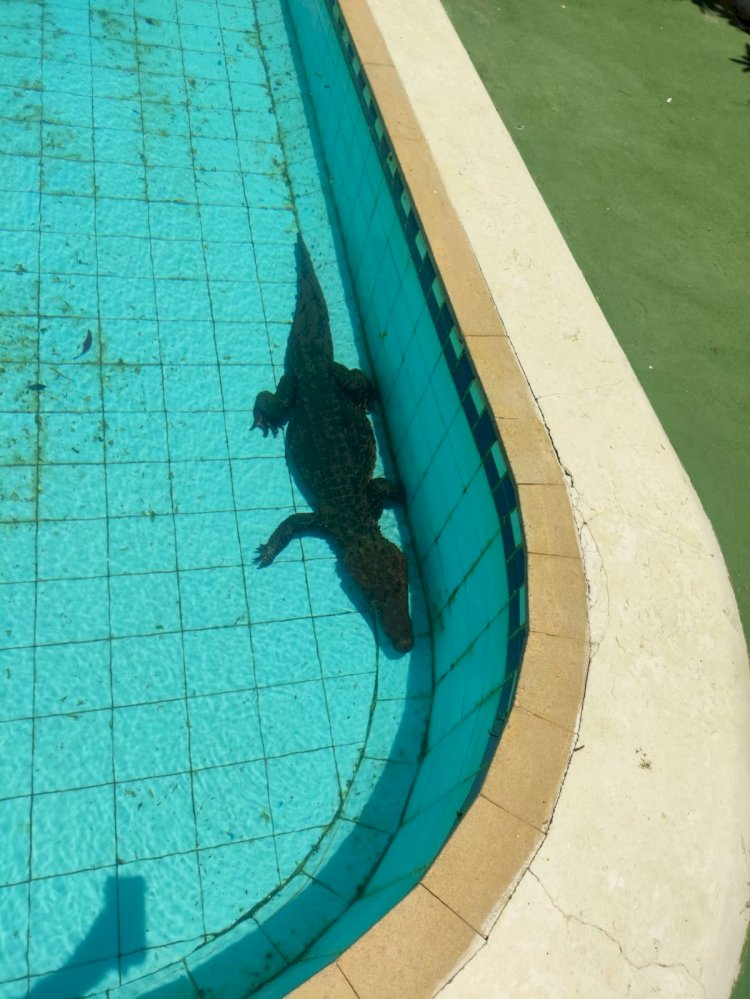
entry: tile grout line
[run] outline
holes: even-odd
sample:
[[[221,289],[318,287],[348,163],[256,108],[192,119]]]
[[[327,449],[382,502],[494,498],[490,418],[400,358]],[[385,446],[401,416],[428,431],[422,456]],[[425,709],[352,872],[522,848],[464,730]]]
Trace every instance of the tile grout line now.
[[[34,584],[32,668],[31,731],[28,863],[28,881],[25,959],[26,993],[28,997],[30,988],[31,956],[31,931],[33,854],[34,846],[34,770],[37,735],[35,719],[36,693],[38,613],[38,586]],[[43,107],[44,95],[43,56],[45,44],[45,25],[43,11],[40,18],[40,61],[39,70],[42,83],[40,90],[39,145],[40,149],[38,181],[39,185],[38,213],[37,282],[37,308],[41,308],[41,283],[38,270],[41,264],[42,201],[43,179]],[[35,546],[34,557],[35,579],[38,573],[39,553],[39,496],[41,453],[41,404],[37,393],[35,418],[36,430],[34,489]],[[37,317],[36,350],[36,378],[38,383],[41,376],[41,363],[39,350],[41,321]]]
[[[149,181],[146,169],[146,149],[142,110],[144,101],[142,89],[142,71],[139,44],[138,17],[133,12],[134,44],[138,85],[138,99],[141,111],[140,145],[143,157],[146,211],[149,251],[151,266],[151,280],[161,376],[161,388],[164,407],[164,425],[166,445],[169,491],[175,559],[175,579],[179,620],[180,647],[183,673],[185,722],[186,726],[190,791],[193,825],[193,841],[196,847],[191,852],[194,857],[198,888],[201,901],[201,920],[204,940],[206,935],[205,913],[203,903],[202,875],[197,853],[198,839],[197,813],[192,760],[192,736],[187,705],[187,672],[183,628],[184,622],[183,597],[180,579],[180,557],[174,513],[175,505],[170,442],[171,440],[165,391],[163,345],[159,325],[159,305],[153,255],[153,239],[151,225],[151,203],[149,199]]]
[[[109,711],[112,812],[113,832],[114,836],[115,918],[117,951],[116,957],[118,980],[122,977],[121,946],[122,933],[120,903],[120,879],[118,859],[118,816],[115,774],[115,722],[113,666],[111,636],[112,628],[112,611],[111,580],[109,569],[110,535],[108,516],[104,520],[106,564],[107,597],[106,618],[108,671],[110,687],[110,706]],[[96,347],[98,354],[98,364],[100,403],[100,428],[102,444],[102,461],[105,513],[109,511],[109,496],[107,466],[107,442],[104,375],[101,363],[103,353],[99,287],[99,237],[97,213],[95,208],[93,224],[94,250],[96,257],[95,279],[97,292],[96,301]],[[97,150],[94,135],[95,109],[95,91],[93,67],[90,66],[92,135],[92,160],[93,190],[96,194],[97,162]],[[89,56],[92,48],[91,23],[91,8],[88,4],[89,39]]]

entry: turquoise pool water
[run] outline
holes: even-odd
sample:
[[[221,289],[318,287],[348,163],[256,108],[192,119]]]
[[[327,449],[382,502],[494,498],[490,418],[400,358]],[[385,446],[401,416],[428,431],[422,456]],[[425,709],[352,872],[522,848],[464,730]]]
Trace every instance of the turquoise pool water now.
[[[280,1],[221,3],[205,0],[103,0],[99,3],[3,0],[0,20],[0,559],[0,999],[94,995],[132,983],[130,995],[149,994],[151,974],[193,952],[239,922],[258,931],[243,953],[245,982],[277,974],[347,909],[393,839],[416,774],[430,709],[433,677],[426,609],[413,545],[401,515],[385,514],[383,528],[409,555],[416,645],[407,657],[393,653],[321,539],[295,540],[270,569],[256,569],[255,548],[290,511],[308,509],[287,469],[282,442],[249,431],[255,394],[279,380],[296,291],[294,244],[298,228],[305,234],[328,301],[338,361],[366,367],[366,352],[327,182]],[[381,452],[391,473],[380,414],[374,414]]]

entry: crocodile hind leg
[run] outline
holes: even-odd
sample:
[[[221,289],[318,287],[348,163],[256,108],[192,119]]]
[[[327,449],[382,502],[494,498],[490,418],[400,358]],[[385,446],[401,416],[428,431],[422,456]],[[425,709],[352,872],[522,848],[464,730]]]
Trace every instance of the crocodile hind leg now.
[[[386,507],[392,507],[403,503],[405,498],[402,486],[383,477],[372,479],[367,486],[367,499],[371,510],[376,519],[380,517]]]
[[[254,421],[251,429],[258,427],[262,429],[263,437],[267,436],[269,429],[275,437],[280,427],[287,421],[294,403],[295,391],[294,379],[286,373],[280,380],[275,393],[268,391],[262,391],[257,395],[253,410]]]
[[[261,567],[268,567],[276,557],[296,535],[320,529],[320,522],[318,516],[313,513],[300,513],[290,515],[275,529],[266,543],[259,546],[257,550],[256,563]]]
[[[359,369],[350,369],[335,361],[333,367],[334,378],[339,387],[356,403],[369,410],[375,398],[375,392],[373,384],[366,374]]]

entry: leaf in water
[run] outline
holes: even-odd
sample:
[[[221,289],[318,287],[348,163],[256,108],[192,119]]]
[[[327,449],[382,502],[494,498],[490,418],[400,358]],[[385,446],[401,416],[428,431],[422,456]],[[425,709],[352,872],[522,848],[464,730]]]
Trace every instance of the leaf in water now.
[[[77,359],[84,355],[91,349],[93,342],[93,335],[90,329],[86,335],[81,352],[73,359]]]

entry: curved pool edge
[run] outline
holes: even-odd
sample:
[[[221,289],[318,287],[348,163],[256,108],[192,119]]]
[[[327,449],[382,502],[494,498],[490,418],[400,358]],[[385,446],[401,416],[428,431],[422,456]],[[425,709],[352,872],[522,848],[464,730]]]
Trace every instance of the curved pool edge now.
[[[294,996],[433,994],[453,971],[484,943],[495,920],[545,837],[576,737],[589,658],[586,584],[571,504],[560,464],[471,246],[447,194],[380,33],[366,4],[341,2],[340,7],[365,71],[462,333],[462,338],[492,411],[517,484],[528,554],[529,594],[529,634],[514,703],[495,756],[478,795],[425,877],[400,903],[337,960],[294,991]]]
[[[553,995],[565,981],[570,994],[599,996],[603,990],[650,989],[663,996],[727,995],[737,968],[748,919],[746,886],[750,871],[741,836],[750,826],[750,766],[743,762],[750,739],[750,675],[736,605],[716,539],[689,481],[438,1],[418,0],[406,10],[391,0],[340,0],[342,8],[498,425],[515,474],[529,546],[530,633],[514,708],[482,791],[421,884],[338,960],[297,990],[294,996],[434,995],[447,980],[446,996]],[[582,716],[581,703],[589,657],[587,630],[591,631],[591,666]],[[563,776],[553,826],[547,830]]]

